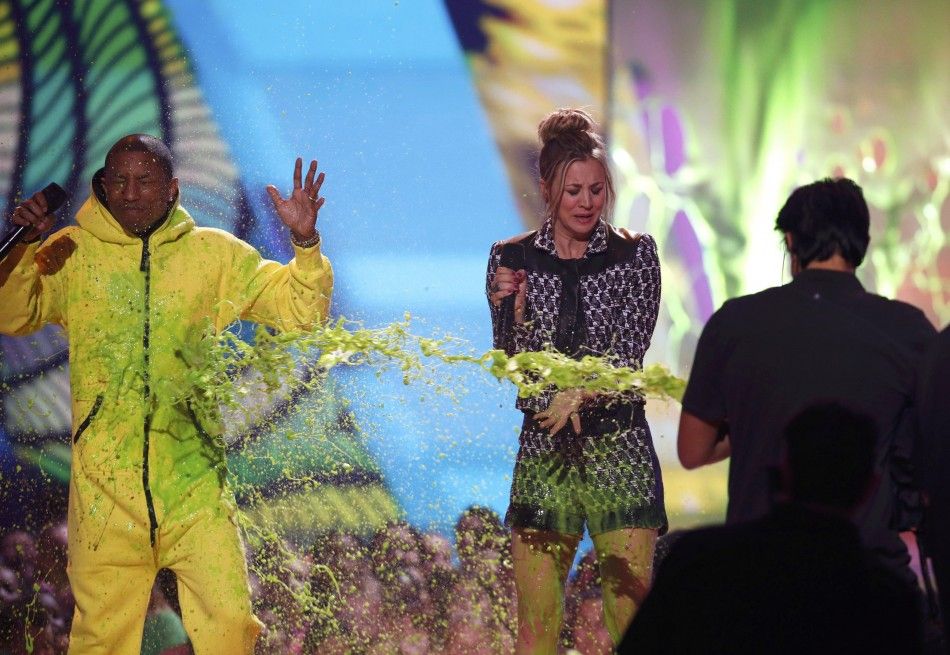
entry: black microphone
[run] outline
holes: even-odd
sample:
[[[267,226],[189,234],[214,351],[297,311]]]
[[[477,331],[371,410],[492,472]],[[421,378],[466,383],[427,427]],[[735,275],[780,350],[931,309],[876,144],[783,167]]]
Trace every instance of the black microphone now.
[[[507,342],[513,325],[515,321],[515,302],[517,290],[513,293],[503,298],[501,302],[498,323],[499,334],[503,344]],[[499,266],[504,267],[517,271],[524,268],[525,257],[524,246],[519,243],[511,243],[501,246]]]
[[[67,198],[67,194],[56,182],[48,184],[41,192],[47,204],[47,215],[52,214],[62,206]],[[2,260],[22,239],[26,233],[32,229],[32,226],[19,226],[19,225],[3,237],[0,243],[0,260]]]

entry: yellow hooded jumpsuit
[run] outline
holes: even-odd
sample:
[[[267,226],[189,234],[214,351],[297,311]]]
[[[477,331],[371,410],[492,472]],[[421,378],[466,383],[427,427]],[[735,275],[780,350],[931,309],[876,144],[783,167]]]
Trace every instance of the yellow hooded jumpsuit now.
[[[73,451],[68,512],[69,576],[76,603],[69,653],[138,655],[150,591],[157,570],[166,566],[177,574],[184,623],[197,655],[251,653],[261,625],[252,612],[243,547],[236,523],[234,500],[226,482],[226,459],[222,445],[210,437],[220,426],[203,426],[182,398],[183,375],[188,369],[181,351],[195,345],[210,324],[218,332],[240,317],[284,329],[306,329],[327,317],[333,272],[318,246],[295,249],[295,257],[287,266],[263,259],[254,248],[222,230],[196,227],[188,213],[176,203],[163,223],[142,239],[126,233],[94,193],[76,215],[78,224],[58,231],[42,244],[20,244],[0,265],[0,333],[27,334],[50,322],[63,326],[68,336],[72,403]]]

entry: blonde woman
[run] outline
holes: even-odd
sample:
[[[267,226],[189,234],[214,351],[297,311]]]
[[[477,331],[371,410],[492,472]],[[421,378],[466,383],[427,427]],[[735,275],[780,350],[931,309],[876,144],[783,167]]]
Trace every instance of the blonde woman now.
[[[644,410],[644,399],[634,394],[608,398],[577,390],[565,390],[516,401],[524,417],[506,521],[513,531],[513,558],[518,598],[518,653],[555,653],[561,621],[564,583],[585,526],[592,536],[602,574],[605,621],[616,644],[649,589],[655,539],[667,526],[660,472]],[[486,282],[493,322],[495,346],[510,353],[551,348],[574,357],[592,354],[603,356],[616,366],[641,367],[656,322],[660,292],[660,271],[655,241],[647,234],[634,235],[607,224],[614,194],[605,146],[590,115],[578,109],[561,109],[547,116],[538,127],[541,149],[539,160],[540,190],[548,212],[541,229],[492,245]]]

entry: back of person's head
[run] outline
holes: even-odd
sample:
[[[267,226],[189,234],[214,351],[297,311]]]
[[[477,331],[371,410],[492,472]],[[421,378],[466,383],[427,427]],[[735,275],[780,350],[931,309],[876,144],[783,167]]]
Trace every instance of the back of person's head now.
[[[796,189],[790,196],[778,214],[776,221],[776,229],[791,236],[790,252],[797,258],[801,267],[805,268],[813,261],[825,261],[837,253],[855,268],[862,263],[870,240],[869,230],[870,220],[869,210],[860,187],[848,178],[826,178]]]
[[[383,579],[390,577],[410,566],[417,567],[421,561],[422,537],[418,530],[404,521],[392,521],[376,532],[372,539],[369,550],[377,576]]]
[[[463,560],[480,550],[487,549],[495,550],[504,548],[508,533],[498,513],[489,508],[477,505],[472,505],[465,509],[459,517],[455,526],[456,547],[459,557]]]
[[[598,161],[604,168],[607,193],[604,208],[604,219],[610,216],[615,195],[613,182],[606,148],[603,137],[598,133],[596,123],[589,113],[581,109],[563,108],[551,113],[542,120],[538,127],[538,135],[541,146],[539,157],[539,176],[548,191],[544,199],[549,216],[556,216],[564,186],[564,181],[568,166],[573,162],[591,159]]]
[[[826,402],[809,406],[796,415],[788,424],[784,432],[788,478],[787,483],[791,501],[850,511],[857,507],[864,498],[872,482],[874,474],[874,456],[877,433],[876,425],[871,418],[835,402]]]

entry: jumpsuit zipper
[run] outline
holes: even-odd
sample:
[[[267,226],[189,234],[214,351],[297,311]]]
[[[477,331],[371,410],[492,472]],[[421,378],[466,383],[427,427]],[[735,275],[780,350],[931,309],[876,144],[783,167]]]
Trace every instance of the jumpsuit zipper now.
[[[140,267],[140,271],[144,273],[144,293],[143,366],[143,393],[145,408],[144,425],[142,482],[149,520],[150,545],[154,548],[156,544],[157,520],[149,482],[149,462],[151,411],[150,386],[150,261],[149,241],[151,230],[143,236],[143,246]]]
[[[77,444],[81,436],[88,427],[97,414],[102,404],[104,398],[104,394],[98,394],[96,398],[93,406],[88,414],[78,427],[73,439],[73,443]]]

